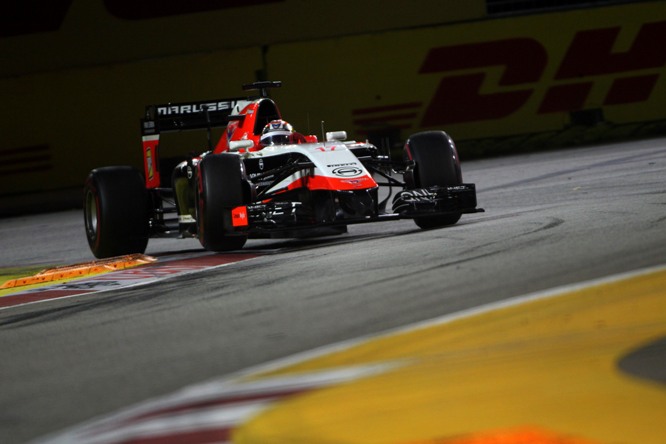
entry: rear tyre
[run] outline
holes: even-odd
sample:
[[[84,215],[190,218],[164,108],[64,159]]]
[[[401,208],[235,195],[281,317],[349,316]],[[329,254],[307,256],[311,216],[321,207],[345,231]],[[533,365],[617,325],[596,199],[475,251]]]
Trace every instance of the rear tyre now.
[[[234,231],[232,216],[232,208],[244,205],[244,184],[246,180],[241,157],[236,154],[225,153],[205,156],[199,164],[197,215],[199,240],[204,248],[213,251],[228,251],[242,248],[247,241],[247,233]]]
[[[84,220],[87,239],[91,250],[95,257],[104,258],[128,254],[145,252],[148,242],[149,232],[148,197],[143,178],[137,170],[128,166],[116,166],[95,169],[91,171],[84,184]]]
[[[459,160],[454,142],[449,135],[442,131],[427,131],[412,135],[405,144],[405,157],[415,162],[414,170],[405,173],[405,182],[409,188],[425,188],[435,186],[453,186],[462,184],[462,177]],[[416,225],[423,229],[437,228],[457,223],[461,216],[461,212],[442,215],[418,217],[414,219]]]

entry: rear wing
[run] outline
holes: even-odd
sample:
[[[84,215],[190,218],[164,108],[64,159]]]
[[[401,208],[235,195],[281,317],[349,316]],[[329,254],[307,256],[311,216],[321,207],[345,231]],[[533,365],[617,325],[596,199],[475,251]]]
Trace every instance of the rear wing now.
[[[214,128],[226,126],[231,120],[243,120],[246,116],[231,114],[235,109],[237,113],[255,99],[249,98],[218,99],[194,102],[174,103],[146,106],[145,115],[141,122],[142,136],[150,136],[159,134],[164,132]],[[259,90],[261,99],[268,96],[267,89],[281,86],[281,81],[261,81],[243,85],[243,90]]]
[[[169,132],[204,129],[208,130],[208,145],[212,147],[211,134],[211,128],[225,127],[232,120],[243,120],[245,115],[232,115],[233,110],[237,112],[250,102],[246,99],[222,99],[193,102],[173,103],[146,106],[144,118],[141,119],[141,128],[145,179],[147,189],[161,187],[159,145],[160,134]]]
[[[148,105],[145,110],[145,116],[141,121],[142,136],[155,135],[165,132],[189,130],[214,128],[226,126],[230,120],[243,120],[245,115],[232,115],[233,109],[239,109],[238,105],[243,105],[250,102],[246,99],[224,99],[195,102],[171,103],[160,105]]]
[[[249,97],[242,98],[220,99],[146,106],[144,116],[141,120],[141,128],[144,162],[144,170],[147,188],[157,188],[161,186],[161,181],[159,167],[159,142],[160,134],[170,132],[203,129],[208,130],[208,148],[212,150],[211,132],[212,128],[226,127],[230,121],[238,121],[241,126],[246,115],[236,114],[257,99]],[[243,85],[244,90],[259,90],[261,98],[267,97],[267,89],[281,86],[281,81],[262,81]]]

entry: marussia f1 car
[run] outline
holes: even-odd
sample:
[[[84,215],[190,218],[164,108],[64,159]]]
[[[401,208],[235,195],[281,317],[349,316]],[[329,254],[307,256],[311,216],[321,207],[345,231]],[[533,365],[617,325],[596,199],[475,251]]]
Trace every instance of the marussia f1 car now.
[[[205,250],[228,251],[242,248],[248,238],[301,237],[340,234],[347,231],[347,225],[410,218],[420,227],[426,229],[456,224],[463,213],[478,213],[475,185],[463,183],[459,160],[453,140],[444,131],[427,131],[411,135],[404,146],[404,158],[398,161],[369,142],[346,141],[345,131],[328,132],[320,142],[316,136],[296,134],[283,122],[277,106],[267,95],[268,88],[281,86],[281,82],[269,81],[244,85],[244,90],[259,90],[258,97],[228,99],[146,106],[145,118],[141,119],[144,174],[129,166],[111,166],[91,170],[84,184],[84,216],[87,239],[93,254],[98,258],[145,252],[149,237],[197,237]],[[208,131],[208,151],[198,156],[192,154],[170,171],[161,171],[159,151],[161,134],[196,129]],[[272,127],[284,138],[264,144],[261,135]],[[219,140],[213,147],[211,128],[225,128]],[[388,197],[379,200],[379,186],[389,187]],[[398,190],[389,211],[385,208],[395,186]]]

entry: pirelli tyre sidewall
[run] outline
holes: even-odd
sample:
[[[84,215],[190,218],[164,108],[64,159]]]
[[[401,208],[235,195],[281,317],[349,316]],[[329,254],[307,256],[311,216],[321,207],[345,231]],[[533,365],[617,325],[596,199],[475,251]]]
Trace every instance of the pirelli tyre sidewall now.
[[[246,233],[237,231],[233,228],[232,217],[232,208],[244,205],[244,183],[246,183],[242,159],[239,155],[231,153],[223,153],[221,154],[211,154],[204,157],[198,165],[197,190],[197,223],[199,239],[203,247],[212,251],[228,251],[242,248],[248,238]]]
[[[145,252],[148,243],[149,231],[148,197],[143,178],[137,170],[129,166],[111,166],[92,170],[84,183],[83,197],[85,230],[90,249],[96,258],[104,258],[128,254]]]
[[[408,188],[425,188],[435,186],[453,186],[462,184],[462,177],[460,165],[455,145],[450,136],[443,131],[427,131],[411,135],[405,145],[405,156],[415,162],[414,169],[405,173],[405,181]],[[418,217],[413,220],[419,227],[425,229],[434,228],[456,224],[461,217],[460,213]]]

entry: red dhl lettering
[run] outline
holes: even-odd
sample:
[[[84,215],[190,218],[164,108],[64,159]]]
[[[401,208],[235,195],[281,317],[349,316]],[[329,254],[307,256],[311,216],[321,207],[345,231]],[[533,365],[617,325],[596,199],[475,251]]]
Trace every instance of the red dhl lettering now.
[[[612,51],[621,30],[621,26],[579,31],[573,35],[567,49],[561,59],[555,59],[541,42],[533,38],[514,38],[495,41],[455,45],[432,48],[426,56],[419,70],[420,75],[443,75],[419,123],[422,128],[505,118],[524,108],[529,101],[536,100],[536,115],[583,110],[594,87],[606,87],[601,106],[630,104],[649,100],[666,64],[666,53],[657,42],[666,41],[666,21],[642,24],[627,51]],[[352,111],[355,124],[362,128],[368,123],[384,122],[398,128],[414,127],[417,112],[401,113],[391,111],[415,110],[424,104],[416,102],[377,108],[363,108]],[[487,69],[499,66],[504,69],[495,88],[498,92],[480,93],[487,80]],[[600,82],[602,76],[613,76],[612,80]],[[545,77],[547,72],[554,72],[550,78]],[[555,64],[555,69],[546,69]]]
[[[629,50],[625,52],[613,52],[613,46],[620,32],[620,27],[581,31],[576,33],[553,79],[547,79],[551,84],[541,101],[538,110],[539,114],[574,111],[583,108],[595,82],[594,77],[605,75],[624,74],[621,78],[614,79],[605,96],[604,105],[626,104],[648,100],[660,75],[656,73],[625,77],[626,73],[665,66],[666,54],[655,42],[666,41],[666,21],[643,24]],[[519,38],[499,41],[435,48],[430,51],[419,71],[424,74],[503,65],[504,69],[498,87],[534,84],[542,80],[548,61],[548,55],[543,45],[534,39]],[[443,78],[420,124],[424,127],[473,121],[503,118],[522,108],[535,93],[534,87],[484,95],[479,92],[487,74],[482,72],[449,76]]]

